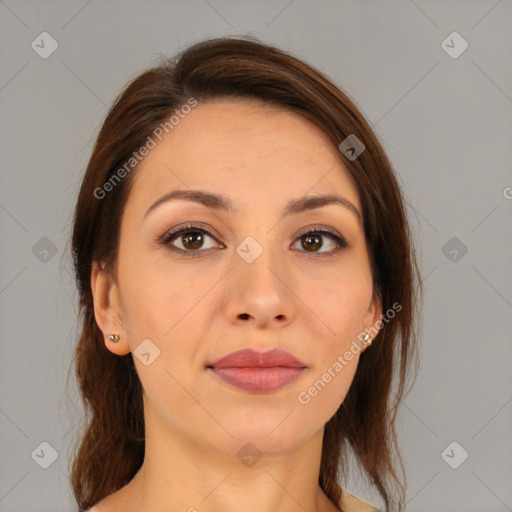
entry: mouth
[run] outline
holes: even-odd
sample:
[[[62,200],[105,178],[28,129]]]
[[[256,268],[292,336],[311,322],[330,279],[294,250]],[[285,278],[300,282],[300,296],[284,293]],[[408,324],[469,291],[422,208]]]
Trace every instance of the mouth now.
[[[278,349],[274,349],[263,353],[250,349],[245,349],[233,353],[213,363],[206,365],[206,369],[218,377],[224,382],[238,389],[257,394],[275,392],[289,385],[296,380],[307,370],[307,365],[287,352]]]

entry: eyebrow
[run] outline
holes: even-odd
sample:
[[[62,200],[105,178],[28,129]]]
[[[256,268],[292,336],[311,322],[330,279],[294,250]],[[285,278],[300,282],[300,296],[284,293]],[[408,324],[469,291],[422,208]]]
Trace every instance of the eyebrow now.
[[[215,210],[229,212],[233,212],[233,207],[232,203],[229,199],[217,194],[198,190],[176,190],[163,195],[157,199],[148,209],[144,215],[144,219],[152,211],[162,204],[166,203],[173,200],[183,200],[198,203]],[[361,215],[357,208],[347,199],[335,194],[326,194],[328,195],[309,196],[289,201],[286,205],[283,212],[283,217],[316,209],[333,204],[337,204],[345,207],[356,216],[359,223],[362,221]]]

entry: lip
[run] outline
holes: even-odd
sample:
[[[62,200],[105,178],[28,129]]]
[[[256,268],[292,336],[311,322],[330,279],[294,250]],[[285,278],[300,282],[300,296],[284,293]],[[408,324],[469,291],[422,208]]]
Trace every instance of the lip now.
[[[267,368],[278,367],[301,368],[306,368],[305,364],[291,354],[283,350],[277,349],[273,349],[262,352],[250,348],[248,349],[242,349],[232,353],[214,362],[207,365],[216,369],[223,368]]]
[[[273,349],[262,353],[252,349],[242,349],[226,356],[213,363],[208,364],[206,368],[227,383],[239,389],[255,393],[269,393],[283,388],[299,378],[307,368],[304,363],[289,353],[279,349]]]

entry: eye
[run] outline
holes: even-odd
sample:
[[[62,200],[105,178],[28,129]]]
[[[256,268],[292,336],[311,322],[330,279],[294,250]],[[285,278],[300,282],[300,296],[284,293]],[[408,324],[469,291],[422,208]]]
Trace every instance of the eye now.
[[[165,246],[171,251],[180,253],[187,256],[195,257],[200,255],[200,253],[213,247],[211,245],[205,248],[204,244],[206,237],[215,240],[213,235],[209,231],[198,226],[188,225],[179,229],[169,232],[161,239],[160,243]],[[176,239],[182,247],[174,245]],[[204,250],[198,250],[202,248]]]
[[[210,239],[216,241],[215,236],[209,231],[196,225],[189,224],[183,227],[173,230],[165,234],[158,242],[171,251],[187,257],[199,257],[201,253],[213,248],[215,244],[205,247],[205,240]],[[321,257],[329,257],[333,256],[338,252],[348,247],[346,241],[339,235],[332,231],[315,227],[307,231],[300,235],[294,245],[300,243],[305,250],[301,252],[317,254]],[[327,246],[331,245],[335,246],[329,250],[319,251],[325,244],[323,238],[328,240]],[[219,244],[221,249],[226,246]],[[175,245],[176,241],[180,245]]]
[[[321,257],[328,257],[332,256],[339,251],[348,247],[348,245],[344,239],[334,232],[327,230],[314,228],[314,229],[306,232],[299,236],[296,244],[300,243],[302,247],[307,250],[300,252],[310,252],[321,255]],[[324,243],[321,238],[327,238],[331,245],[335,247],[329,250],[321,251],[316,250],[324,247]]]

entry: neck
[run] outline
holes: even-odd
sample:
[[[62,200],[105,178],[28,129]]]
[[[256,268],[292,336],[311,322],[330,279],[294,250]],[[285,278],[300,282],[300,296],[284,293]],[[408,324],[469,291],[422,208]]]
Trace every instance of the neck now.
[[[318,483],[320,467],[323,432],[323,428],[291,451],[269,455],[256,453],[254,445],[246,445],[247,452],[239,457],[235,451],[230,454],[222,453],[213,447],[192,439],[163,421],[150,407],[145,407],[146,425],[146,439],[144,463],[136,475],[124,490],[124,510],[143,512],[212,512],[220,510],[243,510],[247,512],[259,512],[266,510],[277,512],[331,512],[339,510],[327,497]],[[244,446],[243,442],[236,446]]]

